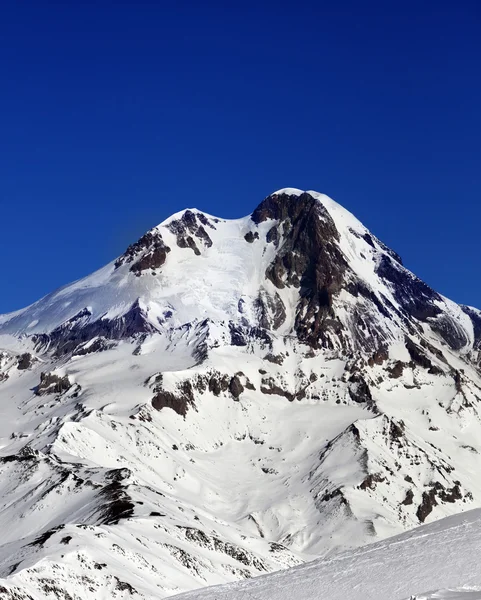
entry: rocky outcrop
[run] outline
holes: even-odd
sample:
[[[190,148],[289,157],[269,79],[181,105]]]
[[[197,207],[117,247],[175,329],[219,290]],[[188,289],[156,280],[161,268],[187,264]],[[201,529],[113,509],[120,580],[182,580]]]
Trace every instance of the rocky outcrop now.
[[[181,218],[173,221],[169,225],[169,230],[177,237],[177,245],[181,248],[189,248],[197,255],[201,255],[197,242],[207,248],[212,247],[212,241],[203,225],[205,225],[215,229],[215,226],[201,213],[195,213],[187,209],[183,214]]]
[[[54,330],[48,334],[37,335],[33,337],[37,350],[50,351],[58,357],[72,353],[83,354],[104,350],[111,346],[106,340],[115,340],[128,339],[138,334],[153,333],[158,330],[149,320],[146,312],[141,306],[138,299],[125,314],[111,319],[101,318],[91,322],[91,312],[86,308]],[[93,347],[84,345],[94,340]]]
[[[259,239],[259,235],[257,231],[255,232],[250,231],[245,234],[244,239],[249,243],[253,243],[254,241]]]
[[[327,331],[338,328],[332,309],[332,299],[341,289],[348,266],[345,259],[338,246],[339,234],[331,217],[325,208],[311,196],[306,193],[299,196],[293,196],[282,194],[270,196],[263,201],[251,216],[256,225],[270,219],[277,221],[278,225],[268,233],[269,240],[280,245],[275,258],[266,271],[266,276],[277,288],[294,287],[299,288],[300,298],[296,313],[295,329],[300,340],[316,348],[328,345]]]
[[[43,396],[49,394],[61,394],[69,390],[72,386],[68,376],[61,376],[54,373],[42,372],[40,376],[40,382],[35,391],[36,396]]]
[[[169,408],[173,410],[178,414],[185,417],[190,406],[195,406],[193,388],[190,381],[186,380],[177,385],[175,392],[164,390],[160,381],[154,388],[155,395],[152,399],[152,407],[159,411],[165,408]]]
[[[30,368],[36,361],[36,359],[29,353],[22,353],[18,358],[17,369],[20,370],[26,370]]]
[[[115,268],[117,269],[124,264],[131,264],[130,271],[139,277],[145,270],[154,270],[160,268],[165,262],[170,249],[164,242],[161,233],[155,230],[148,232],[135,243],[128,247],[124,254],[115,261]]]

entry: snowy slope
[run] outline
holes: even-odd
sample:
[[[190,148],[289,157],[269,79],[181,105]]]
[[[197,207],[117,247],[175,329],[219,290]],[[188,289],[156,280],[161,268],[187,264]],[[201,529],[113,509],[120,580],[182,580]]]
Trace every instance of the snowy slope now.
[[[0,598],[162,598],[194,588],[254,577],[400,533],[424,523],[481,506],[481,371],[481,311],[459,306],[436,293],[402,266],[399,257],[338,204],[320,193],[286,189],[267,197],[249,217],[228,222],[193,209],[178,213],[150,231],[102,270],[55,292],[24,309],[0,318]]]
[[[177,596],[178,600],[289,600],[293,598],[300,600],[399,600],[412,598],[418,600],[438,599],[451,600],[479,600],[481,596],[481,570],[479,562],[479,549],[481,545],[481,511],[476,510],[460,515],[453,516],[375,544],[336,555],[332,559],[318,560],[281,572],[260,577],[251,581],[204,589]]]

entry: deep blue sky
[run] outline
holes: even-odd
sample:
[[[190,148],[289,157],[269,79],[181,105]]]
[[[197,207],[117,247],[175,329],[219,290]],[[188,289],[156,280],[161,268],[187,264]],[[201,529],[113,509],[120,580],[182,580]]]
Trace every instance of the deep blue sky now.
[[[196,207],[220,216],[237,217],[250,213],[265,195],[286,185],[325,192],[356,214],[374,233],[403,256],[405,264],[439,291],[456,300],[481,307],[480,247],[481,213],[481,7],[479,1],[365,2],[132,2],[28,2],[4,0],[0,13],[0,251],[2,269],[0,313],[20,308],[61,285],[85,275],[109,261],[146,230],[181,208]]]

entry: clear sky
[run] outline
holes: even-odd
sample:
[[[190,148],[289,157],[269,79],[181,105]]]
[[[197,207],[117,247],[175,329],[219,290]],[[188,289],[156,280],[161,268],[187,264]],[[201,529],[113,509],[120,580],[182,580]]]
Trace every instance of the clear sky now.
[[[402,255],[406,265],[442,293],[458,301],[481,307],[481,3],[477,0],[396,2],[246,1],[62,2],[3,0],[0,13],[0,253],[2,267],[0,313],[20,308],[59,286],[83,276],[111,260],[148,229],[180,209],[193,206],[224,218],[248,215],[267,194],[283,186],[324,191],[357,215],[375,234]]]

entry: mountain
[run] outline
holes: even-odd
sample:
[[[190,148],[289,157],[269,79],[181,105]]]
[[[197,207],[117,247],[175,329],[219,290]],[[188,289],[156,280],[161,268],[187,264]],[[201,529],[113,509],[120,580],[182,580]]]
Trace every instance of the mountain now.
[[[448,517],[386,540],[357,549],[343,552],[329,559],[316,560],[304,565],[256,578],[252,580],[197,590],[176,596],[176,600],[290,600],[295,597],[304,600],[317,600],[324,598],[337,600],[481,600],[480,574],[478,553],[481,542],[481,511],[477,509],[463,514]]]
[[[450,302],[403,267],[401,259],[337,203],[322,194],[285,188],[265,198],[249,217],[227,221],[193,209],[177,213],[136,241],[118,258],[95,273],[49,295],[25,309],[0,317],[0,579],[0,598],[15,600],[50,598],[161,598],[199,587],[250,578],[391,536],[446,516],[481,507],[481,311]]]

